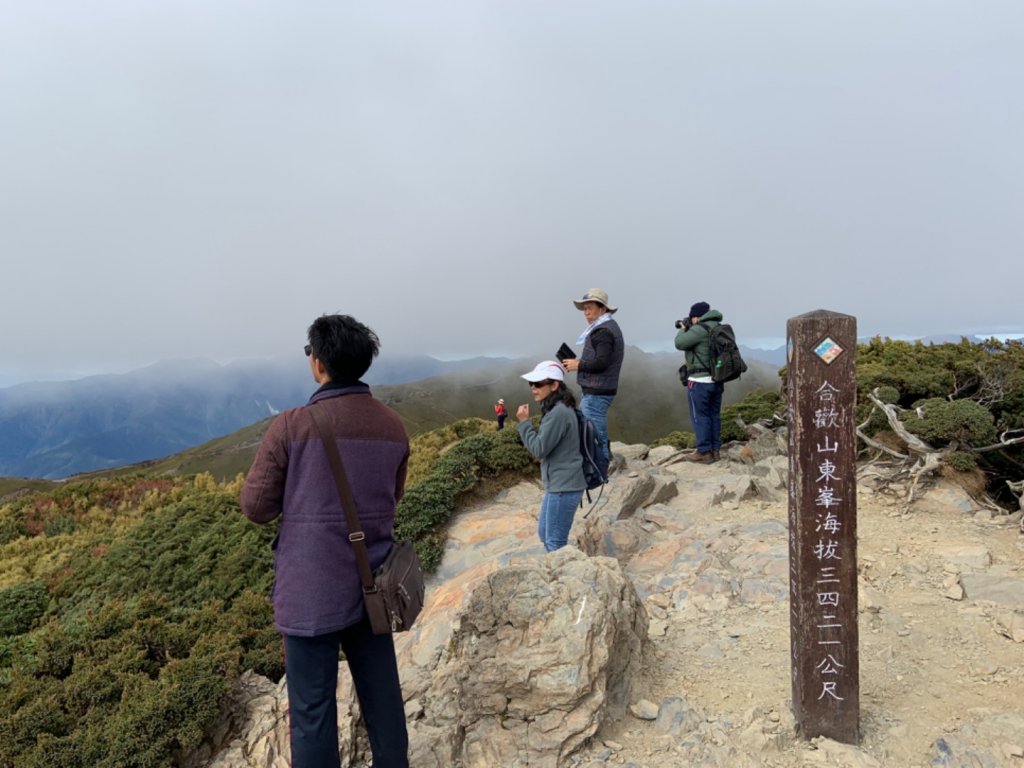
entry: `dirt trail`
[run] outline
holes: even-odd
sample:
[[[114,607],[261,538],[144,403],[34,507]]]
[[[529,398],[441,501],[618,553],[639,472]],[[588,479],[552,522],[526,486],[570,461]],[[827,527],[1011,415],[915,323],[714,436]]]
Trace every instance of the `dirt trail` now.
[[[902,514],[896,504],[867,489],[858,494],[861,709],[862,742],[855,750],[828,743],[793,739],[790,701],[788,603],[778,599],[755,606],[734,600],[711,611],[701,605],[662,610],[657,600],[647,602],[664,623],[653,633],[642,676],[632,697],[659,704],[672,697],[683,697],[705,712],[711,744],[704,761],[692,763],[693,753],[680,750],[678,734],[666,735],[653,721],[631,716],[605,726],[576,764],[580,766],[625,765],[659,767],[694,764],[789,766],[926,766],[933,765],[1024,766],[1024,643],[1005,636],[1013,619],[1013,594],[1009,606],[962,597],[961,584],[979,574],[1024,583],[1024,540],[1013,521],[932,509]],[[786,504],[748,501],[731,508],[717,507],[709,514],[722,526],[768,519],[786,525]],[[744,728],[759,736],[738,746],[725,758],[727,744]],[[951,753],[943,757],[934,742],[947,734]],[[1024,616],[1023,594],[1017,618]]]

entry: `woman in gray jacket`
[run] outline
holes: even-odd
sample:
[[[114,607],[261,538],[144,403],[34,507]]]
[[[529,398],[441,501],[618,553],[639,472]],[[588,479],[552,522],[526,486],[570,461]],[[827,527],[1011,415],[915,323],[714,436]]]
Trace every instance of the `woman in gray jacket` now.
[[[579,443],[579,428],[575,410],[576,400],[564,381],[565,370],[559,362],[548,360],[540,363],[530,372],[521,376],[530,384],[534,401],[540,404],[542,417],[538,430],[529,420],[529,404],[520,405],[517,410],[518,430],[524,445],[531,454],[540,460],[542,481],[545,489],[538,525],[538,536],[548,552],[564,547],[567,543],[575,512],[579,505],[586,486]]]

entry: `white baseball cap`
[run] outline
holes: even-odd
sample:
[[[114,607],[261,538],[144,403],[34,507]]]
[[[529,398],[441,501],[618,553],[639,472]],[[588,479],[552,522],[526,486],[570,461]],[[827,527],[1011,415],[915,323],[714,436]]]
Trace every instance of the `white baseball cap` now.
[[[531,371],[520,377],[530,382],[537,382],[551,380],[564,382],[565,370],[559,362],[552,360],[546,360],[541,362]]]

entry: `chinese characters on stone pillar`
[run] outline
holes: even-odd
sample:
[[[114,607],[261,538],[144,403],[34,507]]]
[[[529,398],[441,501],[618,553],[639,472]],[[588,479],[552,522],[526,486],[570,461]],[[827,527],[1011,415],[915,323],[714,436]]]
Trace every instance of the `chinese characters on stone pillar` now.
[[[835,561],[842,561],[843,555],[839,534],[843,524],[841,517],[842,495],[853,490],[840,488],[841,479],[837,477],[834,457],[838,452],[842,437],[839,433],[842,415],[836,396],[839,391],[827,380],[816,390],[817,404],[813,419],[816,450],[815,457],[817,472],[815,504],[819,511],[816,516],[818,541],[812,550],[818,562],[817,584],[817,644],[821,660],[814,666],[819,675],[820,689],[819,700],[827,696],[842,701],[843,697],[836,678],[843,666],[842,627],[839,611],[841,597]]]
[[[856,564],[856,454],[855,435],[856,379],[855,374],[856,318],[820,309],[787,321],[787,381],[788,409],[791,637],[793,705],[799,733],[806,738],[822,736],[853,744],[859,739],[859,675]]]

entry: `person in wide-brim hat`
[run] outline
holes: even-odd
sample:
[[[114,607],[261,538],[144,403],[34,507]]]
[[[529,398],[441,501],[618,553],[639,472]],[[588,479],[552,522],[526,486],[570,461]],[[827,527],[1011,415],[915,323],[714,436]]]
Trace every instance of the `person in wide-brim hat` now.
[[[587,302],[594,302],[604,306],[608,313],[613,314],[618,311],[618,308],[609,304],[608,295],[604,290],[597,288],[591,288],[578,300],[572,300],[577,309],[582,310]]]
[[[565,359],[566,370],[577,373],[577,381],[583,392],[579,409],[594,422],[604,454],[598,459],[600,466],[607,467],[611,457],[607,426],[607,414],[617,391],[624,355],[624,339],[618,323],[611,317],[619,308],[610,303],[607,292],[599,288],[589,288],[580,300],[573,299],[574,306],[582,311],[588,324],[576,342],[583,347],[578,358]]]

